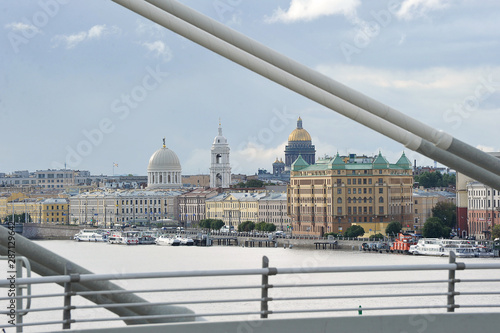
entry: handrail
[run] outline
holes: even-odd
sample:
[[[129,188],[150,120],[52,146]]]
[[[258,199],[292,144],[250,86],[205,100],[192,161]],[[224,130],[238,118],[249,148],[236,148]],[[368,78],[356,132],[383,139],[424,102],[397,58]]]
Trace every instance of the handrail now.
[[[63,298],[67,301],[64,306],[57,305],[50,301],[51,306],[42,306],[30,309],[30,313],[64,312],[63,320],[48,320],[41,322],[18,322],[17,327],[20,332],[23,327],[42,325],[63,325],[63,329],[69,329],[76,324],[81,325],[86,323],[123,321],[150,320],[181,318],[237,317],[253,315],[265,318],[271,315],[289,315],[332,312],[345,313],[360,310],[345,303],[339,303],[334,301],[346,300],[384,299],[383,306],[363,306],[362,311],[388,311],[393,310],[408,311],[422,308],[439,310],[445,309],[451,313],[457,309],[500,308],[500,304],[475,304],[457,304],[456,297],[486,296],[499,295],[500,290],[492,288],[488,291],[480,290],[456,290],[458,286],[468,283],[478,286],[478,283],[497,283],[500,279],[460,279],[456,278],[403,281],[372,281],[368,279],[362,281],[336,282],[334,276],[331,283],[316,283],[312,280],[316,273],[328,273],[337,276],[344,273],[374,272],[427,271],[443,271],[449,274],[464,270],[483,270],[500,269],[500,263],[456,263],[451,255],[449,264],[405,265],[362,266],[268,268],[268,259],[264,257],[262,268],[256,269],[213,270],[108,274],[72,274],[43,277],[36,277],[16,279],[15,285],[31,284],[64,283],[66,292],[30,296],[34,298]],[[81,281],[128,280],[167,279],[165,283],[174,278],[207,278],[225,276],[241,277],[246,275],[262,276],[262,284],[251,284],[225,285],[221,287],[196,285],[196,287],[149,288],[130,290],[71,291],[73,286]],[[88,310],[169,305],[180,305],[227,304],[234,304],[239,302],[243,305],[260,303],[260,311],[252,310],[245,311],[230,307],[233,311],[219,311],[195,313],[134,315],[118,317],[102,316],[81,317],[76,314]],[[79,303],[77,296],[97,296],[105,294],[148,293],[176,293],[194,293],[195,297],[190,296],[183,299],[164,300],[110,304],[87,305]],[[351,286],[389,285],[402,287],[405,292],[355,294]],[[307,283],[272,283],[271,279],[276,275],[291,276],[297,274],[307,274]],[[401,299],[415,299],[420,297],[425,301],[429,299],[442,299],[443,305],[430,304],[401,305],[389,303]],[[349,293],[332,293],[332,289],[327,293],[318,295],[313,293],[302,295],[296,294],[297,288],[313,288],[322,292],[327,288],[348,288]],[[253,294],[247,297],[237,296],[232,291],[226,299],[221,293],[230,290],[251,289],[261,290],[260,294]],[[437,286],[448,286],[447,290],[408,288],[408,285]],[[196,297],[202,291],[212,292],[216,290],[218,295],[207,298]],[[309,305],[317,301],[319,306],[312,308],[301,308],[299,304],[305,301]],[[270,294],[271,289],[281,289],[279,296]],[[6,285],[5,280],[0,280],[0,286]],[[281,294],[290,288],[291,294]],[[30,298],[24,295],[15,298],[19,299]],[[339,304],[345,304],[345,307],[333,307]],[[1,308],[0,315],[8,313]],[[12,325],[0,325],[1,329]],[[282,308],[292,303],[292,307]],[[276,304],[275,310],[269,307]]]

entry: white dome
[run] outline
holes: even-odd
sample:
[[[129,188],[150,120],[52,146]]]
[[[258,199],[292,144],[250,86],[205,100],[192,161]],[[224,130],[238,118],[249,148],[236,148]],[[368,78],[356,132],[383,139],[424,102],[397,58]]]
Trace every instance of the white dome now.
[[[148,172],[153,171],[181,171],[181,166],[178,158],[176,154],[171,150],[165,147],[163,147],[157,151],[150,157],[148,168]]]

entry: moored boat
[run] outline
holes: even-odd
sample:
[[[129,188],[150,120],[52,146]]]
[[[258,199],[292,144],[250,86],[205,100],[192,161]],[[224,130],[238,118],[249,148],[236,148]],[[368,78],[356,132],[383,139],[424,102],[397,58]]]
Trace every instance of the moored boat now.
[[[421,238],[416,245],[411,245],[409,252],[415,255],[447,256],[449,256],[451,251],[455,252],[457,257],[474,257],[474,247],[469,241],[465,240],[452,240],[448,239],[426,238]]]
[[[139,232],[135,231],[124,231],[122,234],[122,243],[128,245],[138,245],[139,243]]]
[[[107,236],[108,235],[103,232],[98,230],[86,229],[82,229],[74,236],[74,240],[77,241],[99,242],[107,241]]]
[[[415,245],[416,245],[418,241],[418,237],[417,236],[413,234],[403,233],[399,233],[397,238],[394,241],[390,248],[391,252],[408,254],[410,249],[410,246]]]

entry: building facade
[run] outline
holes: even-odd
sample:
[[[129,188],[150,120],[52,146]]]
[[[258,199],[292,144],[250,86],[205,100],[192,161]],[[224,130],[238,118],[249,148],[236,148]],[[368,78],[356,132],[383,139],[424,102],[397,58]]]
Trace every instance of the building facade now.
[[[371,159],[372,163],[350,163],[338,155],[330,159],[319,160],[315,165],[310,165],[300,157],[292,164],[290,183],[287,190],[288,194],[287,214],[292,218],[293,233],[312,235],[322,235],[329,232],[342,233],[353,224],[361,225],[365,231],[365,236],[378,233],[385,234],[385,229],[390,222],[397,221],[403,224],[413,224],[412,193],[413,180],[411,164],[404,153],[396,164],[391,164],[380,154]]]
[[[48,223],[69,224],[69,200],[61,198],[52,198],[44,200],[40,203],[41,207],[41,219],[44,223]]]
[[[230,150],[227,140],[222,133],[222,128],[219,122],[218,135],[214,139],[211,150],[210,180],[210,188],[216,188],[220,187],[223,188],[229,188],[231,184]]]
[[[467,184],[468,201],[467,210],[468,228],[469,236],[473,236],[477,239],[491,239],[491,233],[493,226],[500,223],[500,192],[479,182],[471,182]]]
[[[287,213],[287,197],[286,193],[270,192],[259,200],[258,213],[259,216],[258,221],[261,222],[271,223],[276,226],[276,230],[287,231],[291,225],[291,220]]]
[[[456,194],[451,192],[430,190],[418,189],[413,189],[413,199],[414,219],[413,224],[402,225],[407,230],[421,231],[424,225],[428,218],[432,217],[432,209],[440,202],[448,202],[456,204]]]
[[[255,223],[259,222],[259,200],[267,194],[265,193],[236,193],[232,192],[230,193],[223,193],[212,198],[206,200],[206,206],[207,218],[214,219],[221,219],[226,225],[236,227],[243,222],[250,221]]]
[[[193,225],[198,224],[202,220],[207,218],[206,213],[206,200],[216,196],[220,193],[217,189],[205,188],[199,188],[192,191],[183,194],[178,196],[179,216],[179,221],[183,227],[189,227]]]
[[[183,193],[179,191],[165,191],[134,190],[130,191],[99,191],[79,194],[70,198],[70,223],[75,224],[89,224],[109,227],[115,224],[134,224],[153,223],[164,220],[176,220],[179,215],[177,197]]]

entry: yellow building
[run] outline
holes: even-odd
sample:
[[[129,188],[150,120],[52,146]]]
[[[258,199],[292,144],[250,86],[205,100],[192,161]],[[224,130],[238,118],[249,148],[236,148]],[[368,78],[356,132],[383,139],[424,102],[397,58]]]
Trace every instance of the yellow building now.
[[[237,228],[239,224],[246,221],[250,221],[255,223],[259,222],[259,200],[267,195],[265,193],[223,193],[212,198],[206,200],[206,206],[207,218],[212,219],[220,219],[227,225]]]
[[[347,161],[338,155],[333,158],[319,160],[313,165],[309,165],[300,157],[292,164],[290,183],[288,187],[288,214],[292,220],[293,232],[297,234],[316,235],[322,235],[329,232],[343,233],[352,225],[361,225],[365,231],[365,237],[377,233],[385,234],[385,229],[390,222],[397,221],[404,224],[413,222],[412,201],[412,192],[413,180],[411,164],[404,153],[396,164],[391,164],[379,153],[377,157],[357,159],[355,155],[350,155]]]
[[[50,223],[69,224],[69,201],[66,199],[45,199],[41,204],[41,217],[42,223]]]

